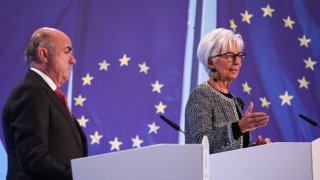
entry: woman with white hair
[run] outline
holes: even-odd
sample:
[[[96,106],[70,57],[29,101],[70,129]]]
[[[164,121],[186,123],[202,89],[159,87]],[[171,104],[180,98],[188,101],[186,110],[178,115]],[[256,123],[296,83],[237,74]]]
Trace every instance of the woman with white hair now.
[[[210,147],[210,154],[232,150],[251,146],[251,142],[250,131],[263,126],[267,125],[270,117],[263,112],[252,112],[253,104],[251,101],[245,112],[241,113],[244,105],[242,100],[230,93],[229,88],[232,81],[237,78],[243,61],[246,57],[246,53],[243,52],[244,47],[244,43],[240,34],[236,34],[230,30],[221,28],[212,31],[203,37],[199,43],[197,55],[199,60],[203,65],[209,76],[208,81],[197,86],[191,93],[186,106],[185,119],[185,139],[186,143],[200,143],[204,135],[208,136]],[[259,134],[256,145],[271,143],[269,138],[263,139]]]

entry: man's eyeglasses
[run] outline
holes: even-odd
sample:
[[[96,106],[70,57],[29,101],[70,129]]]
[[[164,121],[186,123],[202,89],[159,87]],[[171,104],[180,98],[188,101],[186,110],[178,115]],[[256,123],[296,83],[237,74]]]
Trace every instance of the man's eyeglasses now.
[[[234,54],[236,53],[226,52],[228,53],[220,54],[214,56],[208,57],[211,58],[222,57],[226,59],[227,59],[228,62],[234,62],[236,58],[237,57],[238,57],[242,60],[246,58],[246,54],[245,52],[241,52]]]

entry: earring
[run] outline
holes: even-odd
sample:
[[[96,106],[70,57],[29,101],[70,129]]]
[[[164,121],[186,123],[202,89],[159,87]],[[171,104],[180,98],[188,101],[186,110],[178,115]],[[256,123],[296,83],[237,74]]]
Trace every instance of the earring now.
[[[217,82],[215,81],[217,81],[219,77],[219,73],[216,68],[212,68],[210,69],[213,74],[213,81]]]

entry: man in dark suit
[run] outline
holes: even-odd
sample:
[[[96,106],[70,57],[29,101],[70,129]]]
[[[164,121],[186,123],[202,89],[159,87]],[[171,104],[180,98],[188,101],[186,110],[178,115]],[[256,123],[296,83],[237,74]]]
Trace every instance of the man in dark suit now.
[[[26,48],[25,54],[27,63],[30,68],[26,75],[13,90],[4,107],[2,114],[2,120],[8,158],[8,166],[7,179],[40,179],[44,180],[53,179],[57,180],[68,179],[72,179],[71,166],[71,159],[87,156],[87,144],[85,136],[75,119],[70,112],[64,96],[59,89],[69,78],[72,65],[77,63],[72,53],[72,46],[70,38],[64,33],[56,29],[50,28],[40,28],[34,32]]]

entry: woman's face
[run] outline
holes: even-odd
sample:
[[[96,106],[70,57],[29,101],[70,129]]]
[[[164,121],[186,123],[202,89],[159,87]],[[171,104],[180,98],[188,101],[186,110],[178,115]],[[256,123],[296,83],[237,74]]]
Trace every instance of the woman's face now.
[[[210,68],[216,68],[219,74],[219,76],[218,80],[224,81],[228,81],[230,82],[234,80],[238,75],[242,64],[242,60],[238,53],[240,53],[238,48],[235,44],[234,47],[235,48],[227,48],[227,49],[226,53],[222,53],[221,56],[217,57],[215,64],[211,63],[209,64],[210,66]]]

